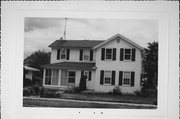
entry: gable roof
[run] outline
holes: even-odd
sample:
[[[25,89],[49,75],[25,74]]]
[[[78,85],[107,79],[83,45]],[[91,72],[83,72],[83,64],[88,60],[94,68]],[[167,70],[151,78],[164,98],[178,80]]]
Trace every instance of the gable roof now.
[[[42,67],[47,68],[57,68],[60,69],[58,68],[63,69],[69,69],[84,70],[94,70],[95,68],[95,63],[89,62],[58,62],[60,63],[47,64],[42,66]]]
[[[102,40],[57,40],[50,45],[48,46],[50,47],[57,48],[61,47],[62,48],[66,47],[75,48],[93,48],[94,46],[98,46],[96,45],[103,43],[101,42],[105,42]]]
[[[120,34],[117,34],[115,35],[103,42],[93,47],[93,49],[95,49],[99,48],[99,47],[104,45],[110,42],[111,41],[117,39],[115,38],[120,38],[126,41],[136,47],[140,49],[141,50],[145,49],[136,43],[125,37]]]

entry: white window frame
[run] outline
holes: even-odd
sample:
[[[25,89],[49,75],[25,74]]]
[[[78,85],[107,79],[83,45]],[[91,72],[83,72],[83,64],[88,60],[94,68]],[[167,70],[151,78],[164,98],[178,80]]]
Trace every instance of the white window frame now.
[[[63,48],[60,50],[60,58],[62,60],[66,60],[66,59],[67,55],[66,57],[67,51],[67,50]],[[65,57],[63,58],[61,57],[62,55],[63,49],[65,53]]]
[[[125,86],[131,86],[131,71],[124,71],[123,74],[123,78],[122,85]],[[129,84],[123,84],[126,82],[124,81],[126,77],[125,78],[125,73],[129,73],[130,74],[129,77]]]
[[[44,85],[49,86],[59,86],[59,72],[60,74],[59,69],[45,69],[45,80]],[[58,81],[57,85],[52,85],[52,81],[54,76],[53,75],[53,70],[58,70],[58,74],[57,78],[58,76]],[[46,70],[50,70],[51,72],[51,76],[46,76]],[[46,84],[46,77],[50,77],[50,84]]]
[[[74,85],[76,82],[76,75],[77,75],[75,70],[69,70],[68,73],[68,83],[72,83],[70,82],[69,81],[69,72],[75,72],[75,76],[73,77],[75,78]]]
[[[87,51],[89,50],[83,50],[83,60],[84,61],[90,61],[90,52]],[[85,60],[84,56],[85,57],[86,56],[88,56],[88,59]]]
[[[106,70],[105,72],[104,70],[104,82],[103,80],[104,84],[105,85],[111,85],[112,79],[112,71]],[[109,78],[110,78],[110,83],[106,83],[105,81],[106,79],[105,80],[106,76],[105,75],[106,72],[110,72],[110,76],[106,78]]]
[[[113,59],[113,48],[105,48],[105,60],[110,61]],[[107,54],[106,50],[109,49],[111,49],[111,59],[107,59],[106,54]]]
[[[124,51],[124,61],[131,61],[132,59],[132,49],[130,48],[125,48]],[[125,50],[130,50],[130,59],[126,60],[128,59],[125,59],[125,54],[126,56]]]

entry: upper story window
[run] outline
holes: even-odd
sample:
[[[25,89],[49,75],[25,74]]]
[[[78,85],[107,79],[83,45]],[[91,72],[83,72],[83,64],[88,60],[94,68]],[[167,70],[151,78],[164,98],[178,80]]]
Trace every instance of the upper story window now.
[[[101,60],[111,60],[115,61],[116,59],[116,48],[102,48],[101,51]]]
[[[79,58],[80,61],[93,61],[93,50],[86,50],[80,49]]]
[[[59,59],[64,60],[69,60],[70,54],[70,49],[66,49],[62,48],[63,49],[57,49],[57,60],[61,60]]]
[[[61,59],[66,59],[66,51],[67,50],[63,49],[61,51]]]
[[[131,60],[132,52],[131,54],[131,49],[125,49],[124,52],[124,60]]]
[[[112,58],[112,49],[106,49],[106,58],[107,60],[111,60]]]
[[[120,51],[120,61],[135,61],[136,55],[136,49],[125,48],[121,48]]]

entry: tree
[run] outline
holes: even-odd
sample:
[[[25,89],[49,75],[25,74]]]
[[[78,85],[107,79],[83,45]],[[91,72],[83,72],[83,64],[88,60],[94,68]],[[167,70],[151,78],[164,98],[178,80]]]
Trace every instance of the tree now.
[[[146,87],[149,88],[155,88],[157,85],[158,69],[158,42],[151,42],[153,43],[148,43],[148,49],[147,47],[144,51],[143,60],[143,69],[145,73],[147,78]]]
[[[32,67],[41,70],[38,72],[34,72],[33,74],[34,76],[33,81],[35,84],[35,81],[38,81],[40,84],[42,80],[41,80],[43,77],[43,68],[41,66],[45,64],[49,64],[50,62],[50,52],[48,52],[37,50],[39,51],[37,51],[33,53],[24,60],[24,64],[30,66],[28,67]]]

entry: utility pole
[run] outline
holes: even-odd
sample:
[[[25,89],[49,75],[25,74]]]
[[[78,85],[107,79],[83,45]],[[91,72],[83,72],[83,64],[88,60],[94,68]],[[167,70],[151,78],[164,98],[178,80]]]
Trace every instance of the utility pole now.
[[[65,18],[65,22],[64,33],[64,40],[66,40],[66,28],[67,18]]]

